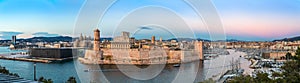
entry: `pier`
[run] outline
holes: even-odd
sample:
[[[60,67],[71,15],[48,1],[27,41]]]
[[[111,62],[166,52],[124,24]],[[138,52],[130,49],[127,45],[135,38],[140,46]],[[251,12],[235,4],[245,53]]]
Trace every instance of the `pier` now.
[[[27,55],[14,55],[4,54],[0,54],[0,59],[10,60],[23,61],[31,62],[44,63],[61,62],[59,61],[72,60],[73,58],[77,58],[75,57],[61,58],[44,58],[30,57]]]

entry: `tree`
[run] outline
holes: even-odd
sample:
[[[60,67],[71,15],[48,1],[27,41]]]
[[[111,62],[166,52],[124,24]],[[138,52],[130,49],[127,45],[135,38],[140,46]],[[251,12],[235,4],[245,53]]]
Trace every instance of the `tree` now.
[[[298,49],[296,51],[296,55],[298,55],[299,57],[300,53],[300,48],[298,46]]]
[[[44,77],[41,77],[37,80],[41,82],[44,80]]]
[[[54,82],[50,79],[45,79],[44,77],[40,77],[38,81],[44,83],[52,83]]]
[[[227,81],[229,83],[254,83],[255,82],[253,77],[252,77],[248,75],[243,75],[235,77],[231,80]]]
[[[296,82],[294,83],[299,82],[300,82],[300,77],[299,73],[300,75],[299,64],[300,61],[297,59],[295,60],[289,61],[285,63],[283,67],[281,68],[283,71],[282,75],[283,73],[283,79],[288,81],[289,82],[293,83]]]
[[[285,56],[286,56],[286,60],[288,60],[292,59],[292,55],[289,51]]]
[[[258,82],[263,83],[267,83],[273,80],[269,79],[271,78],[268,78],[268,74],[266,73],[260,73],[260,72],[255,75],[258,77],[254,78],[254,79],[256,83],[260,83]]]
[[[1,67],[0,69],[0,73],[2,73],[8,75],[9,75],[10,71],[9,73],[9,69],[8,71],[5,67]]]
[[[209,78],[209,79],[202,82],[199,83],[216,83],[216,81],[215,81],[211,78]]]
[[[43,83],[52,83],[54,82],[50,79],[49,79],[45,82]]]
[[[274,79],[270,79],[266,73],[259,73],[255,75],[258,77],[254,78],[249,76],[250,77],[244,76],[240,76],[236,77],[228,82],[231,83],[299,83],[300,81],[300,50],[299,47],[296,51],[294,58],[293,56],[292,58],[291,53],[287,53],[286,56],[287,59],[293,59],[284,63],[284,64],[285,65],[280,68],[284,71],[282,73],[274,72],[272,74],[272,78]]]
[[[67,81],[66,83],[76,83],[76,78],[74,77],[70,77]]]
[[[278,77],[282,77],[282,79],[276,79],[276,81],[280,81],[281,80],[281,82],[285,82],[296,83],[300,82],[300,68],[299,70],[300,66],[300,50],[299,48],[297,49],[295,54],[297,54],[293,57],[292,58],[291,53],[288,53],[286,54],[288,61],[283,64],[285,65],[280,68],[283,70],[283,71],[281,76]],[[292,59],[292,60],[288,60],[290,59]]]
[[[106,60],[109,60],[111,63],[113,56],[109,55],[106,56],[104,56],[105,61]]]
[[[4,67],[0,66],[0,73],[7,75],[18,77],[20,76],[16,73],[10,73],[10,71]]]
[[[274,81],[276,77],[282,77],[283,75],[282,74],[277,72],[273,72],[272,75]]]

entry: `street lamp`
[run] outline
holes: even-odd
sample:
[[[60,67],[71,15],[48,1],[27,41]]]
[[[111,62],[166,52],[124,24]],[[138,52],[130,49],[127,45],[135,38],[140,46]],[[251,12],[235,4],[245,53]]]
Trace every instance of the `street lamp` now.
[[[34,81],[37,81],[36,76],[36,63],[34,63]]]

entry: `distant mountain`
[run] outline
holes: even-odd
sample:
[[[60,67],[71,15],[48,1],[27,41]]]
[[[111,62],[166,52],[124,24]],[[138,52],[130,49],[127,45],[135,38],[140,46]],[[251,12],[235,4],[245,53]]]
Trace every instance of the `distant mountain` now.
[[[209,40],[204,39],[196,38],[198,39],[188,38],[172,38],[167,40],[168,41],[174,40],[179,41],[185,41],[190,42],[195,40],[202,41],[211,41]]]
[[[31,43],[38,42],[57,42],[61,41],[66,42],[71,42],[79,38],[77,37],[78,38],[74,38],[67,36],[58,36],[56,37],[36,37],[25,39],[17,39],[17,41],[24,42],[33,42]],[[211,42],[211,40],[203,39],[199,38],[195,39],[191,38],[172,38],[167,40],[168,41],[174,40],[181,41],[185,41],[190,42],[196,40],[200,41]],[[107,37],[105,38],[100,38],[101,41],[108,40],[108,41],[112,41],[113,39],[114,38]],[[241,41],[243,40],[230,39],[225,40],[228,42],[236,42]],[[0,42],[8,41],[12,41],[10,40],[0,40]],[[298,37],[294,39],[300,40],[300,37]],[[219,40],[221,43],[221,41],[224,42],[224,40]],[[285,40],[287,40],[286,38]]]
[[[72,37],[64,36],[59,36],[55,37],[36,37],[25,39],[17,39],[17,41],[26,42],[57,42],[61,41],[65,42],[69,42],[73,41],[73,38]]]
[[[74,38],[67,36],[58,36],[56,37],[36,37],[25,39],[17,39],[17,41],[24,42],[33,42],[31,43],[40,42],[57,42],[61,41],[66,42],[71,42],[75,40],[75,39],[79,39],[78,38]],[[106,40],[110,41],[114,38],[100,38],[101,41]],[[10,41],[12,40],[0,40],[0,42],[5,42]]]
[[[188,38],[170,38],[172,39],[168,39],[168,41],[174,40],[179,41],[192,41],[196,39]]]
[[[242,40],[232,39],[228,39],[225,41],[230,42],[240,42],[244,40]]]
[[[295,36],[297,37],[288,38],[273,40],[276,41],[296,41],[300,40],[300,36]]]
[[[100,38],[101,41],[105,40],[112,41],[114,39],[109,37],[107,38]]]
[[[210,42],[211,40],[204,39],[198,38],[196,39],[199,41],[201,41]]]
[[[174,40],[181,41],[192,41],[196,39],[188,38],[172,38],[167,40],[168,41]],[[223,40],[217,40],[213,42],[241,42],[244,40],[230,39],[225,40],[227,41]],[[205,39],[197,38],[196,40],[200,41],[211,42],[212,40]]]

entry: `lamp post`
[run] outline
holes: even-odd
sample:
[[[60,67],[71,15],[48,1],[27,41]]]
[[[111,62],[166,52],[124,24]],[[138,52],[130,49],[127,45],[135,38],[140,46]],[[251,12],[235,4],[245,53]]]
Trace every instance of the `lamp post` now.
[[[34,81],[37,81],[36,76],[36,63],[34,63]]]

